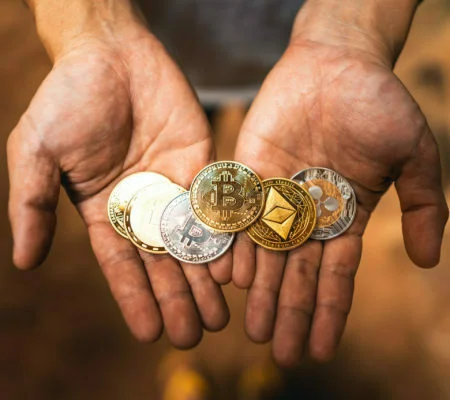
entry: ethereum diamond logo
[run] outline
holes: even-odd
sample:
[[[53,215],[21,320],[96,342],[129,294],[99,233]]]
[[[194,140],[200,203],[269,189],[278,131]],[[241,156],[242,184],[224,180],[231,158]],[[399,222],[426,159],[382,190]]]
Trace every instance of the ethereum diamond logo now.
[[[296,214],[296,210],[278,191],[271,187],[268,194],[264,211],[262,221],[274,231],[282,238],[285,240],[288,238],[290,231],[295,219]]]

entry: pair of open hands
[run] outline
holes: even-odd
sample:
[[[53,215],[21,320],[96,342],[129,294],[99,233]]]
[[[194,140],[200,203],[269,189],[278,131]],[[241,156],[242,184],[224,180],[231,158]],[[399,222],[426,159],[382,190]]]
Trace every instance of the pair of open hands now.
[[[183,264],[168,256],[146,254],[137,250],[111,228],[106,211],[107,198],[115,184],[125,176],[138,171],[156,171],[187,188],[198,171],[215,159],[212,135],[203,111],[185,78],[157,40],[146,30],[140,28],[125,45],[89,38],[60,57],[7,142],[10,177],[10,215],[14,239],[14,262],[21,269],[33,268],[45,259],[53,237],[60,184],[64,186],[87,226],[94,252],[130,329],[142,341],[157,340],[164,327],[173,345],[184,349],[200,342],[203,330],[216,331],[226,326],[230,315],[220,286],[232,280],[237,287],[249,289],[245,327],[250,338],[258,343],[273,340],[273,356],[283,366],[295,365],[307,351],[315,359],[326,360],[332,356],[342,335],[351,304],[355,277],[361,254],[363,233],[370,216],[384,192],[394,180],[401,203],[405,247],[412,261],[425,268],[438,264],[442,233],[449,212],[441,189],[439,157],[435,141],[419,108],[392,72],[391,67],[365,51],[298,39],[293,41],[265,81],[242,127],[235,158],[253,169],[263,178],[278,176],[289,177],[299,170],[313,166],[329,167],[348,178],[355,190],[358,201],[357,219],[345,235],[327,242],[312,241],[288,253],[277,253],[258,248],[244,234],[239,234],[231,252],[207,266]]]

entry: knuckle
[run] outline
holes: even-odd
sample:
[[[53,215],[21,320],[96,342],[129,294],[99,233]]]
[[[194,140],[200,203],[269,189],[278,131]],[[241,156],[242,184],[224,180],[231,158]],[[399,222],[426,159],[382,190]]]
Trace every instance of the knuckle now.
[[[325,274],[332,275],[338,278],[341,278],[353,282],[357,273],[354,269],[343,263],[328,263],[330,264],[325,264],[321,266],[320,271],[321,274]]]
[[[274,286],[266,284],[253,284],[253,286],[251,288],[252,292],[260,292],[263,294],[269,294],[267,295],[278,297],[278,292],[279,292],[278,288],[275,288]]]
[[[112,289],[114,290],[115,297],[118,303],[123,306],[127,305],[129,303],[133,303],[137,299],[143,295],[143,289],[135,286],[131,284],[122,284]]]
[[[301,258],[295,258],[293,263],[288,263],[288,267],[294,269],[297,274],[300,275],[309,280],[316,281],[319,268],[318,263],[312,261],[306,258]]]
[[[144,251],[139,249],[138,251],[141,258],[147,267],[154,265],[157,265],[171,257],[167,254],[155,254]]]
[[[191,291],[187,288],[182,288],[180,289],[175,289],[163,294],[161,293],[155,293],[158,302],[161,307],[162,307],[171,303],[177,301],[191,300]]]
[[[116,250],[108,252],[104,257],[99,260],[99,262],[102,268],[112,269],[119,264],[123,264],[128,263],[135,262],[136,258],[136,254],[134,248],[125,248],[127,249]]]
[[[278,313],[285,312],[291,315],[301,316],[302,317],[306,317],[307,319],[311,319],[313,315],[314,306],[314,302],[309,301],[305,301],[301,304],[280,304],[278,308]]]
[[[319,309],[323,309],[327,311],[332,314],[337,314],[342,315],[345,319],[349,315],[351,306],[351,299],[348,303],[348,301],[343,302],[338,300],[339,299],[329,299],[327,300],[318,301],[315,308]]]

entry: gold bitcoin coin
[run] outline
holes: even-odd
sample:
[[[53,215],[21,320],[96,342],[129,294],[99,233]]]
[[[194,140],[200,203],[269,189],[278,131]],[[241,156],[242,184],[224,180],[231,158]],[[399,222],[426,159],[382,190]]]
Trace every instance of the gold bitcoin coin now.
[[[256,221],[262,211],[264,204],[264,192],[261,180],[251,169],[242,164],[235,162],[225,161],[211,164],[200,171],[194,180],[191,186],[190,198],[192,209],[200,221],[209,227],[217,231],[228,232],[242,231]]]
[[[272,178],[263,181],[264,188],[266,196],[266,203],[263,212],[257,222],[248,228],[247,232],[251,239],[261,246],[268,249],[278,251],[284,251],[293,249],[304,243],[310,236],[316,225],[316,210],[314,201],[310,194],[298,184],[290,180],[282,178]]]
[[[170,180],[166,177],[157,173],[151,172],[139,172],[126,177],[115,186],[110,195],[108,202],[108,217],[114,229],[122,236],[128,240],[128,236],[125,229],[124,220],[124,212],[129,202],[136,192],[142,188],[151,184],[165,182],[170,182]]]
[[[162,214],[167,205],[178,195],[186,191],[185,189],[171,182],[164,182],[150,185],[143,188],[136,193],[130,201],[125,211],[124,223],[128,237],[134,245],[143,250],[152,253],[160,254],[167,253],[162,240],[160,230],[160,223]]]

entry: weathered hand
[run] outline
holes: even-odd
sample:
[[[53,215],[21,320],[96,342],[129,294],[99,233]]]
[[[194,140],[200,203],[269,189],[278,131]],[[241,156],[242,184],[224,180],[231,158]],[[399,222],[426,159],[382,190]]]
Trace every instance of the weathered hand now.
[[[363,233],[371,215],[384,192],[394,181],[401,205],[404,242],[411,261],[422,267],[432,267],[438,263],[443,229],[448,217],[448,210],[441,187],[439,155],[433,136],[421,111],[389,66],[365,51],[298,40],[292,44],[267,78],[244,123],[238,143],[236,158],[251,167],[264,178],[276,176],[290,177],[301,169],[314,166],[328,167],[347,177],[355,189],[358,205],[356,220],[346,234],[326,242],[310,241],[304,246],[285,254],[254,247],[245,235],[241,235],[234,249],[233,280],[238,287],[249,288],[245,326],[249,337],[257,342],[266,342],[273,338],[273,355],[280,364],[290,366],[297,363],[307,350],[314,359],[327,360],[334,354],[343,331],[351,305],[355,275],[360,260]]]
[[[87,225],[93,249],[133,335],[144,341],[156,340],[162,332],[163,322],[172,343],[179,347],[189,347],[197,344],[202,335],[202,326],[209,330],[219,330],[227,324],[229,313],[220,286],[213,281],[224,282],[231,280],[231,253],[212,265],[210,270],[206,265],[196,266],[181,264],[169,256],[157,256],[137,251],[129,242],[118,235],[109,224],[106,207],[110,191],[121,178],[138,171],[155,171],[165,175],[178,184],[188,187],[194,175],[213,158],[213,146],[208,123],[188,83],[157,40],[145,28],[138,25],[123,33],[120,42],[88,37],[56,60],[55,65],[10,137],[8,145],[8,159],[11,185],[10,200],[10,216],[14,239],[14,263],[24,270],[36,266],[44,260],[50,247],[56,223],[55,211],[61,182]]]

